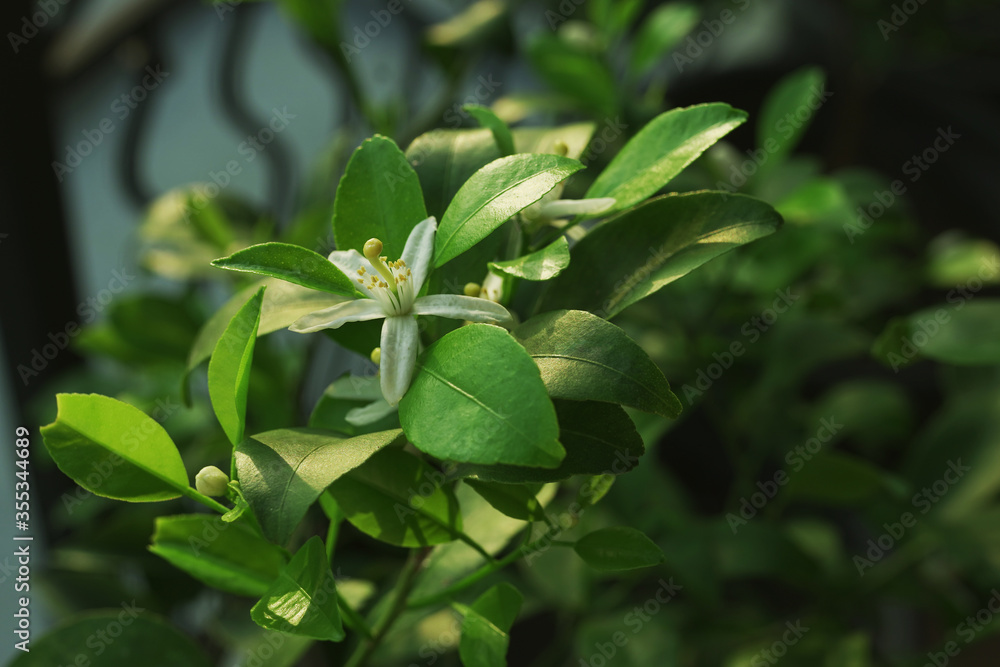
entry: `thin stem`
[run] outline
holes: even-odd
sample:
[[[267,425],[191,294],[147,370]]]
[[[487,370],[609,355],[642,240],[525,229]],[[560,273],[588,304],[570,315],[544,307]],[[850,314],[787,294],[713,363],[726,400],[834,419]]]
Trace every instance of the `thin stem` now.
[[[365,640],[372,640],[374,637],[372,630],[358,612],[354,610],[338,591],[337,595],[338,605],[347,625],[364,636]]]
[[[376,624],[373,629],[371,638],[361,641],[344,667],[364,667],[401,613],[407,609],[407,598],[414,585],[421,567],[431,550],[431,547],[424,547],[416,551],[412,551],[395,587],[391,593],[391,601],[388,608],[382,618]]]
[[[449,601],[452,596],[468,588],[493,573],[535,550],[536,545],[544,542],[548,546],[573,546],[572,542],[548,539],[547,534],[532,542],[524,544],[500,560],[494,560],[485,564],[479,569],[456,582],[447,588],[435,594],[407,602],[407,608],[416,609]]]
[[[180,488],[181,493],[186,496],[222,514],[226,514],[231,509],[190,487]]]

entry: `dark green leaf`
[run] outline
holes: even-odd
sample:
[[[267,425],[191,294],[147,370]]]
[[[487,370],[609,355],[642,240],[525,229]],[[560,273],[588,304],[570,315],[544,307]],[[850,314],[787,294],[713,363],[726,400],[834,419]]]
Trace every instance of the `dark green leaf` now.
[[[333,223],[335,241],[339,250],[362,250],[365,242],[371,238],[379,238],[393,258],[400,256],[411,230],[427,216],[419,179],[405,156],[391,139],[376,135],[361,144],[351,157],[337,190]]]
[[[1000,364],[1000,299],[979,298],[975,300],[967,300],[975,292],[955,290],[948,294],[949,305],[922,310],[909,316],[892,320],[874,344],[873,353],[896,371],[920,357],[958,365]]]
[[[566,456],[556,469],[527,468],[505,465],[460,465],[455,474],[489,481],[515,483],[560,481],[574,475],[624,474],[636,466],[644,451],[644,445],[631,419],[619,405],[589,401],[557,400],[553,401],[559,421],[559,438],[566,451]]]
[[[181,490],[189,488],[188,476],[179,452],[170,437],[160,424],[137,408],[109,397],[93,394],[57,394],[57,420],[41,429],[46,446],[59,468],[82,487],[97,495],[134,502],[162,501],[178,497]]]
[[[767,161],[762,166],[770,169],[793,150],[808,127],[815,112],[826,100],[824,90],[825,76],[823,70],[817,67],[806,67],[793,72],[781,80],[768,95],[763,104],[757,130],[757,146],[767,151]]]
[[[351,280],[338,269],[332,262],[315,252],[304,247],[283,243],[271,242],[252,246],[224,258],[213,260],[212,265],[217,267],[235,271],[252,273],[276,278],[312,289],[349,297],[356,293]]]
[[[409,439],[418,449],[443,460],[484,464],[503,463],[522,466],[556,467],[565,454],[559,442],[556,417],[535,364],[520,345],[503,329],[489,325],[471,324],[453,331],[428,348],[418,361],[418,370],[399,407],[400,421]]]
[[[584,166],[573,159],[552,155],[518,154],[495,160],[476,172],[458,191],[445,212],[435,238],[435,266],[439,267],[481,241],[513,215],[539,200],[559,183]]]
[[[626,527],[611,527],[592,532],[577,541],[574,546],[576,553],[592,568],[603,571],[617,571],[649,567],[662,563],[666,559],[661,549],[640,531]]]
[[[507,516],[524,521],[544,520],[544,511],[536,497],[538,487],[520,484],[510,484],[484,481],[473,479],[468,479],[464,481],[493,507]]]
[[[535,281],[544,281],[553,278],[569,265],[570,259],[570,253],[568,243],[565,237],[560,236],[555,242],[533,253],[512,260],[500,262],[490,262],[489,267],[493,270],[524,279]]]
[[[398,430],[363,435],[345,439],[323,431],[296,428],[274,430],[248,437],[238,445],[235,454],[236,466],[243,493],[260,522],[265,535],[274,542],[285,543],[308,509],[328,486],[347,472],[360,466],[376,452],[398,439],[402,432]]]
[[[216,515],[197,514],[156,518],[156,527],[149,550],[207,585],[235,594],[257,597],[263,594],[277,577],[286,562],[281,550],[260,537],[244,521],[226,522]]]
[[[527,55],[533,66],[554,90],[578,102],[590,112],[603,116],[613,116],[618,108],[618,93],[615,81],[606,63],[599,59],[596,54],[555,35],[543,34],[528,44]]]
[[[658,197],[608,222],[590,233],[573,248],[571,266],[554,280],[542,304],[542,309],[577,308],[609,318],[724,252],[772,233],[781,225],[781,218],[769,204],[742,195],[714,192],[697,192],[687,194]]]
[[[481,126],[490,130],[502,157],[515,153],[513,137],[507,125],[489,108],[478,104],[466,104],[462,108],[474,117]]]
[[[362,465],[336,481],[329,488],[329,493],[337,502],[348,521],[361,531],[375,538],[397,546],[413,547],[444,543],[458,538],[462,528],[462,516],[452,488],[444,485],[445,476],[415,456],[401,449],[387,448],[374,455]]]
[[[680,43],[683,38],[696,26],[701,14],[696,5],[685,2],[677,2],[660,6],[653,10],[640,27],[633,44],[631,59],[631,70],[636,74],[641,74],[655,65],[658,60]]]
[[[797,502],[812,502],[830,506],[857,506],[869,501],[886,486],[886,478],[877,467],[866,461],[850,454],[834,451],[829,451],[816,456],[798,471],[788,473],[787,500],[793,500]]]
[[[237,312],[215,346],[208,368],[208,388],[213,409],[225,433],[234,446],[243,439],[245,424],[247,395],[249,386],[250,372],[265,288],[261,287],[255,295]]]
[[[554,398],[603,401],[625,405],[672,418],[677,417],[682,408],[663,374],[642,348],[628,337],[621,328],[585,311],[565,310],[546,313],[519,325],[513,333],[538,365],[549,395]]]
[[[9,663],[11,667],[46,667],[88,665],[95,667],[122,667],[141,664],[151,667],[162,667],[182,665],[186,667],[212,667],[209,659],[191,638],[177,630],[160,617],[131,601],[122,602],[120,608],[96,611],[73,616],[53,627],[43,636],[31,639],[30,652],[20,653]]]
[[[481,595],[471,606],[465,608],[459,648],[460,659],[465,667],[507,667],[506,657],[509,641],[509,632],[520,610],[524,596],[510,584],[502,583],[494,586]]]
[[[299,549],[258,603],[251,609],[251,618],[262,627],[294,635],[320,640],[341,641],[345,636],[339,611],[336,584],[321,537],[314,536]]]
[[[617,200],[615,210],[626,209],[656,193],[714,143],[745,121],[748,114],[721,103],[712,103],[671,110],[656,117],[645,126],[629,141],[595,180],[586,193],[587,198],[611,197]]]

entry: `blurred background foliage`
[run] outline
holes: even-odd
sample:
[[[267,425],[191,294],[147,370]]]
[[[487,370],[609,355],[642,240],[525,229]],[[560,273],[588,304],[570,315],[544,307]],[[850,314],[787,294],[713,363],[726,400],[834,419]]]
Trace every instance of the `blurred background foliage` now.
[[[450,128],[456,145],[483,139],[463,103],[485,104],[515,128],[593,122],[583,158],[595,167],[572,179],[566,195],[580,194],[621,145],[657,113],[678,106],[721,100],[748,111],[751,119],[673,181],[671,190],[723,189],[751,194],[774,204],[787,220],[781,232],[722,257],[614,319],[659,363],[685,407],[675,423],[633,414],[648,449],[643,461],[565,532],[568,539],[606,525],[631,525],[651,535],[668,556],[665,566],[627,576],[594,574],[566,549],[554,549],[505,574],[528,596],[511,636],[511,665],[785,665],[923,665],[939,654],[955,665],[994,664],[1000,652],[991,602],[1000,581],[1000,334],[998,200],[993,194],[1000,140],[999,6],[984,0],[908,2],[748,0],[697,3],[396,0],[385,2],[279,0],[274,3],[71,2],[14,52],[3,89],[25,94],[3,110],[8,141],[3,192],[12,228],[0,247],[5,281],[3,340],[8,363],[10,419],[33,426],[52,421],[55,391],[100,392],[134,403],[164,423],[192,471],[225,459],[230,446],[208,409],[203,367],[189,369],[189,355],[210,315],[246,284],[207,266],[210,259],[271,237],[329,252],[334,189],[352,148],[376,131],[405,146],[431,128]],[[35,446],[47,545],[40,597],[49,622],[135,598],[210,649],[220,665],[248,664],[263,639],[247,614],[247,601],[206,589],[145,549],[156,517],[184,506],[126,505],[88,495],[55,470]],[[350,340],[310,342],[282,331],[258,341],[248,407],[248,432],[306,423],[325,387],[342,372],[369,369]],[[408,616],[379,660],[384,665],[458,665],[452,610]],[[403,554],[345,527],[337,566],[362,596],[397,571]],[[70,174],[53,173],[123,91],[137,103]],[[342,648],[289,642],[270,666],[340,664]],[[69,321],[85,325],[68,350],[36,368],[31,360]],[[133,89],[157,65],[171,73],[140,102]],[[546,510],[558,519],[577,495],[567,483]],[[38,7],[12,2],[4,25],[18,25]],[[285,131],[260,134],[283,108],[295,115]],[[430,593],[443,575],[444,553],[420,583]],[[791,121],[807,103],[809,90],[826,90],[823,102]],[[684,587],[665,605],[655,597],[667,581]],[[126,289],[111,294],[108,280],[120,266]],[[513,527],[488,527],[501,541]],[[192,402],[181,397],[190,372]],[[419,141],[407,153],[419,162]]]

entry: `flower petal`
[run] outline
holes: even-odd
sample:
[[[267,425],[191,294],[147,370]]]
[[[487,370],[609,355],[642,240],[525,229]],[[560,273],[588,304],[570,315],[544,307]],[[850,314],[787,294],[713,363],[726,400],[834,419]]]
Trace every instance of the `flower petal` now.
[[[409,235],[401,257],[412,272],[412,276],[414,295],[419,294],[429,271],[430,265],[434,251],[434,242],[437,222],[435,218],[431,216],[416,225]]]
[[[461,295],[430,295],[416,299],[412,312],[416,315],[433,315],[482,323],[499,324],[513,324],[513,318],[504,306],[486,299]]]
[[[364,406],[352,409],[347,412],[345,418],[347,422],[355,426],[364,426],[375,422],[395,412],[396,408],[389,405],[387,401],[380,395],[375,401]]]
[[[409,315],[387,317],[382,329],[381,338],[381,350],[380,381],[383,395],[389,405],[396,406],[409,387],[415,365],[419,342],[418,328],[415,318]]]
[[[371,320],[386,316],[380,304],[376,301],[362,298],[342,303],[307,314],[297,320],[288,329],[298,333],[309,333],[323,329],[335,329],[346,323],[351,322]]]
[[[366,285],[359,283],[357,279],[361,277],[358,272],[363,267],[366,277],[372,273],[373,268],[368,260],[356,250],[352,249],[345,251],[336,250],[330,253],[328,259],[349,278],[351,279],[356,289],[367,296],[373,297],[373,295]]]
[[[591,199],[571,200],[557,200],[545,203],[540,208],[540,216],[548,218],[560,218],[578,215],[595,215],[605,212],[614,206],[617,201],[613,198],[595,198]]]

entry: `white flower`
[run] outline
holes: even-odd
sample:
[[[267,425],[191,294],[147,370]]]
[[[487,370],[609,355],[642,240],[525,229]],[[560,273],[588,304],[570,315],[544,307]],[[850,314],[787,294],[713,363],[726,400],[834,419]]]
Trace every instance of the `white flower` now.
[[[289,329],[303,334],[328,328],[335,329],[346,323],[385,318],[381,334],[380,384],[383,395],[389,405],[395,406],[408,389],[415,366],[419,345],[419,333],[414,315],[433,315],[481,323],[508,324],[512,322],[510,314],[504,307],[489,300],[461,295],[433,295],[417,297],[428,274],[434,250],[436,218],[430,217],[416,225],[407,240],[400,260],[389,262],[381,256],[382,243],[374,238],[365,243],[365,256],[355,250],[331,252],[329,260],[348,276],[355,276],[363,297],[308,314],[297,320]]]

